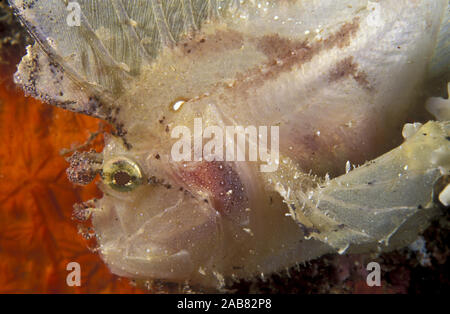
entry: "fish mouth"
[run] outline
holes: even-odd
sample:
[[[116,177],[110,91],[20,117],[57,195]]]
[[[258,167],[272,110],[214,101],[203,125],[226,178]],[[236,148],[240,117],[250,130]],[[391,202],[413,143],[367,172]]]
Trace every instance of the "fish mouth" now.
[[[101,254],[114,273],[136,278],[155,278],[173,281],[183,281],[199,269],[210,267],[216,259],[221,257],[221,249],[223,248],[220,215],[207,203],[199,200],[188,192],[173,188],[169,189],[163,186],[148,186],[139,192],[144,196],[153,195],[150,201],[146,198],[142,198],[142,203],[131,204],[125,200],[100,200],[102,209],[93,215],[93,226],[99,236],[98,241]],[[135,212],[130,211],[131,207]]]

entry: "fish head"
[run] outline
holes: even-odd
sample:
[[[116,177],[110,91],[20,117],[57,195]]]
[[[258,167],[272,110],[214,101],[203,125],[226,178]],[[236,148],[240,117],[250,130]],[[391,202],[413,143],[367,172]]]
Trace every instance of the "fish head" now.
[[[102,153],[101,181],[99,185],[104,196],[95,202],[92,211],[92,224],[94,228],[100,254],[115,274],[146,280],[155,279],[181,283],[188,280],[190,284],[205,287],[223,287],[225,279],[233,275],[237,278],[253,278],[256,268],[265,273],[276,264],[289,265],[297,260],[326,250],[328,246],[312,240],[305,249],[303,242],[303,232],[290,217],[288,208],[278,193],[267,191],[265,185],[258,181],[259,165],[249,162],[201,161],[174,161],[172,154],[173,140],[168,139],[165,145],[156,139],[152,141],[126,142],[120,137],[109,135],[105,141],[105,147]]]

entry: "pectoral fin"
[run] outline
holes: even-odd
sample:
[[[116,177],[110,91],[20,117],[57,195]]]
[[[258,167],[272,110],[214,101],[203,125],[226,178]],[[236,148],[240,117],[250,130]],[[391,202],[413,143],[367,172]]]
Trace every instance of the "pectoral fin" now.
[[[408,137],[403,144],[378,158],[339,177],[329,180],[322,180],[300,173],[292,162],[280,162],[281,170],[271,174],[266,174],[271,181],[273,187],[283,196],[291,211],[293,217],[305,231],[305,235],[325,242],[342,253],[353,246],[358,247],[358,251],[370,248],[391,249],[405,245],[413,239],[428,226],[429,220],[439,214],[439,209],[434,202],[437,198],[435,185],[441,178],[450,174],[450,122],[429,122],[420,128],[415,134]]]

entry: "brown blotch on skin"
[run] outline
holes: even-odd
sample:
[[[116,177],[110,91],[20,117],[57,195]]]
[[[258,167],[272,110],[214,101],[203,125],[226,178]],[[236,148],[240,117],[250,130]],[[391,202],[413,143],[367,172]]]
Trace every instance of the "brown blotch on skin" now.
[[[347,77],[355,75],[357,72],[358,66],[357,64],[353,62],[353,57],[348,57],[337,63],[335,67],[330,70],[329,77],[330,82],[334,82]]]
[[[338,31],[325,39],[310,44],[307,40],[301,41],[293,41],[289,39],[280,37],[278,34],[266,35],[260,38],[254,39],[257,49],[266,55],[269,60],[266,64],[254,68],[245,73],[241,73],[237,75],[235,87],[244,92],[246,92],[250,86],[261,86],[265,81],[277,78],[281,73],[290,71],[294,65],[301,65],[311,61],[313,57],[325,50],[329,50],[336,47],[341,49],[350,45],[351,39],[359,29],[360,24],[358,16],[350,23],[346,23],[340,27]],[[362,73],[356,76],[362,82],[367,79]]]
[[[353,78],[363,87],[369,90],[373,89],[372,88],[369,83],[368,79],[367,78],[367,74],[363,71],[359,71]]]
[[[266,55],[269,59],[274,60],[279,60],[292,59],[295,55],[298,59],[298,52],[303,50],[307,51],[310,49],[308,46],[306,41],[298,43],[299,42],[293,42],[289,39],[281,37],[277,34],[263,36],[257,43],[257,48]]]
[[[366,89],[370,89],[370,86],[367,77],[366,73],[362,71],[358,71],[358,64],[354,60],[353,56],[350,56],[337,63],[335,67],[330,70],[329,77],[329,82],[335,82],[348,77],[352,77],[359,85]]]
[[[352,36],[354,36],[359,29],[360,21],[359,17],[355,17],[351,23],[346,23],[334,34],[330,36],[323,41],[323,45],[325,49],[329,49],[333,48],[337,46],[339,48],[343,48],[349,45],[351,40]]]
[[[302,137],[302,142],[305,148],[308,148],[312,153],[319,150],[320,148],[320,140],[315,135],[311,134],[307,134]]]

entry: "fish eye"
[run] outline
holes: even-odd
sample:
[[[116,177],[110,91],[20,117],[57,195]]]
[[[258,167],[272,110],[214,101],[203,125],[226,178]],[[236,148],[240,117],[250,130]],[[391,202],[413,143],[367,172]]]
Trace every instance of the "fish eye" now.
[[[102,174],[102,178],[105,184],[109,186],[113,189],[120,192],[129,192],[133,190],[137,187],[142,184],[143,180],[142,172],[138,164],[131,160],[125,157],[120,157],[109,160],[105,163],[103,169]]]

